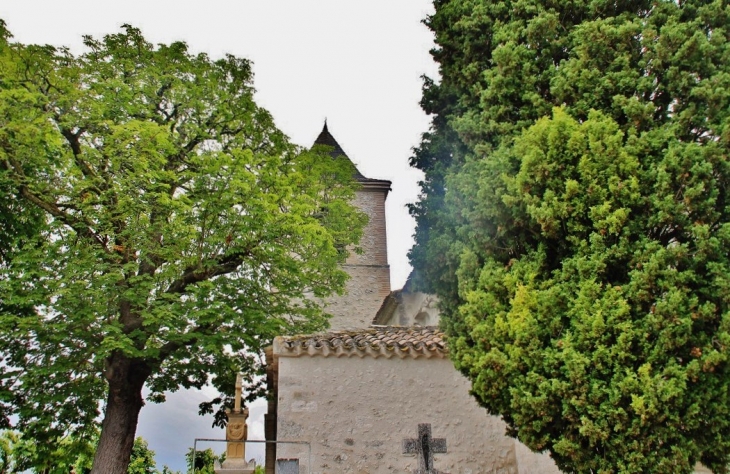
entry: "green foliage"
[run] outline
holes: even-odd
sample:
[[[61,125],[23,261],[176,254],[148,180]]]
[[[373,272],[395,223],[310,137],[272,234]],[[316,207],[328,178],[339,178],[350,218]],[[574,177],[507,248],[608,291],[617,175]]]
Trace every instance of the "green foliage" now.
[[[423,107],[436,118],[412,161],[425,172],[422,200],[411,209],[419,224],[411,260],[421,276],[420,285],[439,294],[451,355],[457,367],[473,381],[473,394],[491,413],[503,415],[510,433],[535,450],[547,450],[565,472],[628,473],[689,473],[699,460],[719,474],[727,472],[730,450],[728,351],[730,347],[730,213],[728,152],[730,143],[730,7],[721,1],[579,2],[439,0],[428,24],[436,33],[442,82],[426,84]]]
[[[25,437],[14,431],[6,430],[0,436],[0,473],[31,472],[41,474],[67,474],[72,470],[78,474],[88,474],[91,469],[96,440],[79,440],[68,437],[53,441],[54,445],[49,449],[51,457],[45,456],[46,450],[39,450],[35,440]]]
[[[186,461],[188,470],[188,474],[214,474],[215,464],[217,462],[221,462],[225,459],[225,454],[219,455],[221,456],[216,455],[212,448],[208,448],[204,450],[193,451],[195,450],[193,448],[189,448],[186,454]]]
[[[86,442],[81,442],[68,438],[59,441],[51,459],[39,459],[36,443],[32,440],[21,438],[17,432],[6,430],[0,436],[0,474],[20,472],[30,469],[34,472],[44,474],[67,474],[72,469],[77,474],[86,474],[91,471],[96,439]],[[134,442],[130,462],[127,470],[128,474],[159,474],[154,457],[154,452],[149,449],[146,441],[142,437],[137,437]],[[163,468],[163,474],[170,471]]]
[[[211,382],[226,394],[232,392],[235,373],[244,372],[250,399],[261,394],[262,352],[277,334],[314,331],[325,326],[327,317],[316,298],[342,291],[346,275],[339,267],[347,246],[357,242],[366,218],[349,204],[355,189],[350,162],[330,159],[325,150],[306,151],[293,146],[274,124],[270,115],[254,103],[250,62],[230,56],[217,60],[190,53],[184,43],[153,46],[132,26],[102,39],[85,38],[87,52],[76,57],[64,49],[10,43],[3,24],[0,40],[0,218],[9,223],[0,232],[0,416],[18,416],[18,429],[37,443],[39,459],[50,459],[53,441],[67,436],[84,441],[95,432],[101,399],[107,397],[106,410],[115,403],[128,403],[122,411],[134,428],[141,386],[149,387],[151,401],[164,401],[164,392]],[[102,428],[100,450],[108,449],[107,438],[130,448],[133,430],[121,439],[107,437]]]
[[[7,430],[0,433],[0,474],[3,474],[23,470],[18,468],[15,454],[19,443],[19,438],[18,434],[12,431]]]
[[[135,438],[129,465],[127,471],[128,474],[158,474],[158,472],[154,458],[154,452],[150,450],[146,441],[141,437]]]

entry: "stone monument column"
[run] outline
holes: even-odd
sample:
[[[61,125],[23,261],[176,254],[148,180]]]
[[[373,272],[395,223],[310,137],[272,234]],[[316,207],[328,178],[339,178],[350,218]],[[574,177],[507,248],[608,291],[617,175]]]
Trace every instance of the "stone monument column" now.
[[[226,429],[226,437],[227,445],[225,461],[220,466],[215,469],[216,474],[253,474],[255,467],[255,461],[246,462],[245,458],[245,442],[247,439],[247,427],[246,422],[249,412],[246,408],[242,409],[241,405],[242,387],[242,379],[240,373],[236,378],[234,408],[226,410],[228,421]]]

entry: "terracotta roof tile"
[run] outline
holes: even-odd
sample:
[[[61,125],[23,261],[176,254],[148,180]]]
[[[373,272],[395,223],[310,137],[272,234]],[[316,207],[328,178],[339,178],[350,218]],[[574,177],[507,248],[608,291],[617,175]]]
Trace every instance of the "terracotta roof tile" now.
[[[322,334],[281,337],[277,337],[274,343],[274,351],[277,355],[295,357],[304,355],[330,357],[383,357],[390,358],[395,356],[401,358],[437,357],[441,358],[445,357],[447,351],[443,333],[434,327],[414,327],[380,326],[371,328],[345,331],[335,331]]]

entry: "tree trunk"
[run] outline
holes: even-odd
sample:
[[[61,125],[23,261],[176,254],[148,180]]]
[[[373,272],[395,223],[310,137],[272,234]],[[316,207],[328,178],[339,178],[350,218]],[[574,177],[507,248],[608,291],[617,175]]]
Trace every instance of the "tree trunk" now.
[[[107,361],[106,376],[109,385],[109,389],[100,436],[92,467],[91,474],[126,474],[134,442],[139,413],[144,404],[142,396],[142,388],[150,373],[149,367],[141,361],[134,360],[115,352]]]

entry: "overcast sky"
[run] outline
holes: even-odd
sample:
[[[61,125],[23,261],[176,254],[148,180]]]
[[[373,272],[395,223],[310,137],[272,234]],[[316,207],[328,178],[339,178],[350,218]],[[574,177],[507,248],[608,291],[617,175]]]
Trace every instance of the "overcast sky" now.
[[[152,43],[187,42],[192,52],[205,52],[215,59],[227,53],[253,60],[257,103],[270,110],[278,126],[297,144],[310,146],[327,118],[329,130],[366,177],[391,180],[394,188],[387,201],[388,246],[392,288],[401,288],[410,270],[406,254],[411,245],[414,225],[404,205],[417,199],[419,172],[408,167],[411,148],[417,145],[430,120],[419,108],[422,75],[436,76],[436,67],[428,53],[433,44],[432,34],[420,22],[433,10],[429,0],[209,0],[205,2],[185,0],[1,0],[0,15],[18,42],[70,46],[74,52],[82,51],[81,35],[101,36],[118,30],[124,22],[140,28]],[[223,430],[210,430],[211,420],[197,417],[197,404],[211,394],[188,391],[172,395],[164,405],[147,405],[142,411],[138,433],[146,438],[157,455],[158,463],[182,470],[184,466],[183,454],[194,438],[223,437]],[[263,402],[251,407],[249,439],[263,439]],[[246,453],[259,457],[261,451],[251,446]]]

